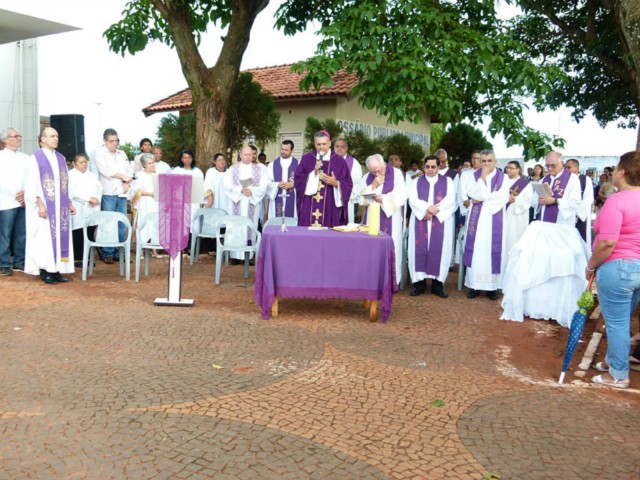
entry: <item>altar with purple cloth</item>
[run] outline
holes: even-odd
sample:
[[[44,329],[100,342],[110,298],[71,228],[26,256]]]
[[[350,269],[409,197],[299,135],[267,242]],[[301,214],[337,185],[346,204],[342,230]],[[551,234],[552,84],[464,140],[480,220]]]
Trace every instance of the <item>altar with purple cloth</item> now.
[[[333,298],[364,299],[374,320],[377,305],[380,305],[382,321],[386,322],[390,315],[393,296],[398,290],[395,275],[395,255],[392,237],[388,235],[371,236],[361,232],[340,232],[332,230],[310,230],[306,227],[287,227],[289,232],[281,232],[280,227],[272,226],[264,229],[257,259],[254,299],[261,308],[263,319],[269,319],[272,313],[277,316],[277,298],[314,298],[318,299]]]

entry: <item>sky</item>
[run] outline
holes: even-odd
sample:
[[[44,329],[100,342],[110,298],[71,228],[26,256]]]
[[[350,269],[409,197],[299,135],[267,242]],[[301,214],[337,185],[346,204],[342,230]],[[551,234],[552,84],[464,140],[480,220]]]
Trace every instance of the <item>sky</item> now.
[[[38,38],[39,70],[38,88],[41,115],[64,114],[80,114],[85,116],[86,149],[91,150],[101,144],[101,132],[108,127],[118,130],[121,141],[136,144],[143,137],[154,139],[162,115],[143,116],[142,109],[187,87],[176,53],[164,44],[152,43],[142,52],[123,57],[110,51],[103,33],[110,25],[118,21],[127,0],[22,0],[0,0],[0,7],[78,27],[82,30]],[[636,131],[617,128],[613,123],[602,129],[590,115],[578,124],[572,120],[568,108],[555,112],[526,112],[525,117],[527,125],[545,132],[562,136],[567,141],[564,153],[572,156],[595,155],[618,156],[627,151],[635,149]],[[309,57],[314,53],[317,37],[311,29],[293,38],[288,37],[273,28],[273,17],[280,1],[271,4],[258,16],[251,34],[251,40],[243,58],[242,69],[288,64]],[[220,32],[212,29],[203,39],[200,49],[206,64],[210,66],[214,63],[221,47]],[[519,147],[506,148],[503,138],[490,139],[499,158],[518,157],[522,153]]]

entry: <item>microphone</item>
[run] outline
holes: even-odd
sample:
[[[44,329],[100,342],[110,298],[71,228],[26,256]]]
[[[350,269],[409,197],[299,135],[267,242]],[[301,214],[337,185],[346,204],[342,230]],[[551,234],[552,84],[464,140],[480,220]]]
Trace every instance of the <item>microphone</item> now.
[[[318,173],[321,178],[323,174],[323,170],[322,166],[321,166],[318,172]],[[324,154],[323,153],[319,153],[319,161],[323,161]]]

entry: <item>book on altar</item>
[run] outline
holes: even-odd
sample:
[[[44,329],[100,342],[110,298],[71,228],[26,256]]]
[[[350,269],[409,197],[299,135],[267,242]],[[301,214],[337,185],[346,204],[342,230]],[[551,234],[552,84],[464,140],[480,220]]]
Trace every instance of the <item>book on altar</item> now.
[[[538,196],[539,197],[550,197],[552,196],[552,192],[550,187],[549,184],[545,183],[531,183],[532,187],[534,191]]]
[[[196,176],[192,176],[191,203],[198,204],[202,204],[204,197],[204,182],[202,177]],[[159,187],[158,174],[152,174],[152,180],[154,191],[154,199],[157,203],[159,200]]]
[[[245,179],[240,179],[239,181],[242,188],[248,188],[253,186],[253,180],[252,178],[249,178]]]
[[[367,226],[356,223],[350,223],[346,225],[333,227],[333,231],[334,230],[341,232],[356,232],[365,231],[367,230]]]

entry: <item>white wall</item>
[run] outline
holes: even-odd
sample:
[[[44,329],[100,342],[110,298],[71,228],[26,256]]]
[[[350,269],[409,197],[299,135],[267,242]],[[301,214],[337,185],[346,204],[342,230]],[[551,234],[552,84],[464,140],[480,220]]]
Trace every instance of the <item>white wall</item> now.
[[[0,130],[9,127],[14,127],[23,135],[22,148],[23,153],[31,154],[38,148],[37,138],[39,131],[37,53],[37,43],[34,39],[8,44],[0,45],[0,96]]]

